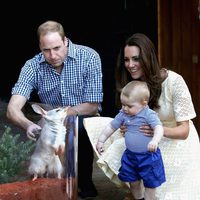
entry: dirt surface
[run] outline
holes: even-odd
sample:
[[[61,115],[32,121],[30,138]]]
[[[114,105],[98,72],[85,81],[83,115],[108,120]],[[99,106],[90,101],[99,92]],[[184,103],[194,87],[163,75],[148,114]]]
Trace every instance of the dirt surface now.
[[[96,198],[92,198],[90,199],[101,200],[123,200],[126,194],[124,190],[116,187],[113,183],[109,181],[109,180],[98,167],[96,164],[95,160],[94,162],[94,168],[93,177],[94,183],[98,191],[98,195]],[[0,138],[3,133],[5,129],[5,126],[7,126],[11,127],[12,133],[15,134],[19,133],[21,134],[21,138],[22,140],[26,140],[27,139],[24,131],[21,129],[17,127],[6,119],[6,115],[7,102],[1,101],[0,99]],[[78,198],[78,200],[81,200],[81,198]]]

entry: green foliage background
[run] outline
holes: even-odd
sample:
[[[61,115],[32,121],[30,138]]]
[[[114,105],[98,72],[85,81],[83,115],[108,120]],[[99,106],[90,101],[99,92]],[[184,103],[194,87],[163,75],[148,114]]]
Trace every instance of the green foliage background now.
[[[35,143],[31,140],[23,141],[19,141],[20,134],[11,134],[11,128],[9,127],[5,127],[5,131],[0,139],[0,184],[5,183],[15,182],[16,181],[20,181],[24,179],[24,177],[20,177],[19,174],[26,170],[25,168],[25,164],[30,158],[30,156],[35,146]]]

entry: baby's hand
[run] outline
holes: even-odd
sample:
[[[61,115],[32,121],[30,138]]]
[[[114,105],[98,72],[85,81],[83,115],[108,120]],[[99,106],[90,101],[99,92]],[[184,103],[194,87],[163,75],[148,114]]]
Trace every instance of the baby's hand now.
[[[155,152],[156,151],[158,147],[158,143],[155,141],[151,140],[149,143],[147,149],[148,147],[148,151],[153,152]]]
[[[126,130],[127,132],[127,127],[124,125],[123,124],[120,128],[120,134],[121,132],[122,136],[125,136]]]
[[[104,143],[99,141],[98,141],[96,145],[96,149],[101,156],[102,152],[104,152]]]

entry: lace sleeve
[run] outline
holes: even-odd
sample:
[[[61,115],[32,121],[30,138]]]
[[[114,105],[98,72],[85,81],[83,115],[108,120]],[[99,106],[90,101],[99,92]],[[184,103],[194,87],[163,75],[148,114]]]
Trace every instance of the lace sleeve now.
[[[172,87],[173,93],[173,104],[175,117],[177,121],[179,121],[188,120],[193,118],[197,116],[196,115],[193,104],[190,92],[183,78],[179,74],[173,81]]]

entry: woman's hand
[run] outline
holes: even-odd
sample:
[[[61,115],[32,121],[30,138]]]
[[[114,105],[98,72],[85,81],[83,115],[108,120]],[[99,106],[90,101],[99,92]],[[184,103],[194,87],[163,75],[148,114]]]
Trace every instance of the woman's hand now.
[[[149,125],[145,124],[143,124],[140,128],[140,132],[141,132],[146,136],[152,137],[153,135],[153,130]],[[124,125],[123,124],[120,128],[120,132],[124,137],[126,130],[127,132],[127,127]]]
[[[153,135],[153,130],[149,125],[145,124],[143,124],[140,128],[140,132],[141,132],[146,136],[152,137]]]

